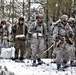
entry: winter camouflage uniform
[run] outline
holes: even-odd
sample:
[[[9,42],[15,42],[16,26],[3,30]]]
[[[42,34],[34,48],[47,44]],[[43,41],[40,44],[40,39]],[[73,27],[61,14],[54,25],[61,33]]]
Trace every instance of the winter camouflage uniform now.
[[[1,38],[0,36],[1,40],[1,43],[3,43],[3,33],[6,23],[6,21],[4,20],[2,20],[0,26],[0,34]]]
[[[7,47],[6,48],[8,47],[8,43],[9,33],[8,28],[5,24],[5,26],[3,26],[3,47]]]
[[[56,51],[57,47],[55,47],[54,43],[55,45],[55,41],[53,39],[53,32],[56,25],[57,27],[57,24],[61,22],[60,18],[58,21],[52,23],[52,25],[51,25],[49,30],[50,36],[50,40],[53,45],[54,45],[52,51],[52,58],[56,59],[54,58],[56,58],[56,55],[58,51],[57,49]]]
[[[53,39],[55,41],[56,50],[59,50],[57,51],[56,63],[57,63],[57,68],[59,70],[61,67],[62,62],[66,64],[68,60],[69,61],[69,56],[70,56],[70,48],[69,47],[71,46],[72,43],[72,41],[71,41],[72,40],[73,32],[70,26],[68,25],[67,20],[68,20],[68,16],[67,15],[64,15],[61,17],[61,22],[58,23],[57,26],[55,26],[53,31]],[[70,39],[71,39],[71,40]]]
[[[1,55],[1,50],[3,39],[3,27],[1,23],[0,26],[0,53]]]
[[[7,40],[8,39],[8,30],[6,26],[6,21],[4,20],[2,20],[0,25],[0,50],[2,47],[8,47],[8,41]],[[1,50],[0,51],[1,51]]]
[[[45,38],[44,37],[46,36],[47,30],[46,32],[47,29],[46,24],[42,22],[40,22],[37,20],[31,24],[28,29],[28,32],[30,36],[31,42],[32,55],[33,63],[36,63],[36,59],[38,59],[38,61],[41,61],[42,56],[43,58],[43,53],[46,48],[45,43]]]
[[[75,58],[75,31],[76,33],[75,28],[75,19],[72,17],[70,17],[68,21],[69,26],[72,28],[74,34],[73,39],[73,45],[70,46],[70,58],[72,62]]]
[[[2,42],[2,40],[3,28],[2,24],[0,24],[0,45]]]
[[[14,29],[13,32],[15,34],[14,38],[15,42],[14,48],[15,46],[15,59],[18,59],[19,57],[19,49],[20,51],[20,60],[23,60],[25,51],[25,43],[27,31],[27,26],[25,24],[21,24],[19,23],[15,26],[13,27],[16,27],[12,29]],[[19,20],[20,21],[24,21],[24,18],[20,17]]]

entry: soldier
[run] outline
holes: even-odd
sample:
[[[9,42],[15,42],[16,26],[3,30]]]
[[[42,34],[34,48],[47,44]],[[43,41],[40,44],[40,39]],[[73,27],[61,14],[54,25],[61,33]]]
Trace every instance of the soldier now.
[[[50,39],[51,43],[55,44],[54,40],[53,39],[54,35],[53,37],[53,31],[55,27],[56,25],[57,27],[57,24],[61,22],[61,19],[60,19],[57,21],[52,23],[52,24],[49,29],[50,31],[48,32],[52,35],[50,35]],[[51,60],[51,63],[55,63],[56,61],[56,57],[58,50],[55,50],[58,48],[53,46],[52,49],[53,47],[52,51],[52,55],[51,53],[53,60],[52,62]]]
[[[2,35],[3,33],[3,27],[1,23],[0,26],[0,45],[3,41]]]
[[[11,47],[12,46],[11,42],[12,44],[12,28],[10,24],[10,23],[7,22],[6,25],[5,29],[7,30],[7,36],[8,34],[7,38],[8,37],[7,39],[8,43],[8,47]]]
[[[32,66],[37,66],[36,61],[37,60],[38,61],[38,65],[41,65],[42,63],[41,57],[42,58],[43,57],[43,53],[46,48],[45,44],[45,40],[44,39],[46,35],[47,37],[47,30],[46,32],[47,28],[46,25],[43,21],[43,14],[38,14],[36,18],[36,21],[35,21],[29,26],[28,30],[29,36],[31,40],[31,44],[32,54],[33,63]]]
[[[24,24],[24,18],[22,17],[21,16],[18,20],[18,22],[14,27],[12,31],[14,32],[12,33],[16,35],[13,37],[15,37],[14,41],[15,39],[14,43],[15,41],[15,46],[14,44],[15,50],[15,56],[14,60],[19,59],[21,62],[24,58],[24,54],[25,48],[25,43],[27,32],[27,25]],[[19,49],[20,51],[20,58],[19,55]]]
[[[64,62],[64,66],[62,67],[66,67],[65,66],[69,60],[69,54],[70,50],[69,52],[69,46],[73,44],[72,41],[73,32],[71,28],[68,24],[67,21],[68,23],[68,16],[66,15],[62,15],[61,20],[62,21],[58,23],[57,26],[56,25],[53,31],[53,39],[55,42],[55,46],[57,49],[55,50],[58,50],[56,59],[57,69],[57,70],[61,70],[61,65],[63,65],[62,62],[63,64]],[[69,35],[69,33],[70,33],[70,34]]]
[[[3,27],[1,23],[0,26],[0,53],[1,55],[1,51],[2,45],[1,47],[3,40]]]
[[[8,46],[8,42],[9,34],[8,27],[10,27],[6,25],[8,24],[4,24],[3,27],[3,47],[7,48]]]
[[[2,19],[0,27],[1,35],[1,43],[3,43],[3,31],[5,27],[6,23],[6,22],[7,21],[3,20]]]
[[[75,51],[76,53],[75,48],[75,31],[76,33],[75,28],[76,28],[75,25],[75,19],[72,17],[70,17],[68,21],[69,26],[72,28],[74,34],[73,39],[73,45],[70,46],[70,53],[71,65],[72,65],[74,58],[75,60],[75,54],[76,56]]]

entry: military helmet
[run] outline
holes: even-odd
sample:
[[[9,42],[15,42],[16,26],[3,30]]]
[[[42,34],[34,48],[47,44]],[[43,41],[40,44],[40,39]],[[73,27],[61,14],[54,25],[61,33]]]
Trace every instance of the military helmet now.
[[[4,19],[3,21],[2,19],[1,24],[6,25],[6,21]]]
[[[24,19],[25,18],[21,17],[17,20],[21,21],[19,20],[24,21]]]
[[[36,19],[39,18],[43,18],[43,14],[39,14],[41,13],[37,14]]]
[[[68,21],[68,18],[70,18],[66,15],[62,15],[61,18],[62,21]]]
[[[68,21],[69,26],[74,27],[75,25],[75,19],[72,17],[70,17]]]
[[[68,21],[70,23],[75,23],[75,19],[72,17],[70,17]]]

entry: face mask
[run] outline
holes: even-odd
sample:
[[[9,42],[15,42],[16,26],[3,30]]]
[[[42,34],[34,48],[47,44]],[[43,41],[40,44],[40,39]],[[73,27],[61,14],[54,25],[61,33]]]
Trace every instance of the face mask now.
[[[73,23],[69,23],[69,26],[73,27],[75,25]]]
[[[62,24],[65,25],[67,24],[67,21],[62,21]]]

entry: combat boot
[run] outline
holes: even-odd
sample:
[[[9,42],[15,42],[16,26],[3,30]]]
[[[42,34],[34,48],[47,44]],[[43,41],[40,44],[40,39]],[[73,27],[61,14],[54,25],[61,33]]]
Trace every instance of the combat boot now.
[[[62,64],[62,68],[66,69],[67,68],[70,66],[65,59]]]
[[[61,64],[57,64],[57,70],[60,70],[61,66]]]
[[[70,64],[71,67],[76,67],[76,61],[71,61]]]
[[[24,60],[24,57],[20,57],[19,60],[22,60],[20,61]]]
[[[65,69],[61,67],[61,64],[57,64],[57,70],[60,71],[65,71]]]
[[[74,65],[73,64],[73,61],[70,61],[70,66]]]
[[[37,67],[36,60],[33,60],[32,66],[35,67]]]
[[[38,65],[42,65],[43,63],[43,61],[39,58],[36,60],[38,61]]]
[[[17,60],[19,58],[11,58],[11,60]]]

